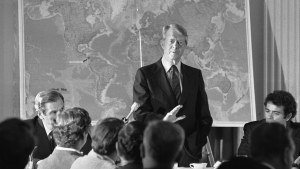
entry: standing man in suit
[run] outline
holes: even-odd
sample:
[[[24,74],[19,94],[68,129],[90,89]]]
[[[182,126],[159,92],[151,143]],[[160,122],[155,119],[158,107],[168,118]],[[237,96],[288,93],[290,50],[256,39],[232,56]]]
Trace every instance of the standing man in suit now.
[[[179,162],[179,166],[189,166],[189,163],[195,162],[199,162],[202,156],[202,148],[206,142],[206,138],[210,130],[213,121],[209,109],[207,95],[205,91],[205,86],[202,75],[200,70],[186,65],[181,62],[181,58],[187,45],[188,37],[186,30],[181,26],[177,24],[171,24],[164,27],[162,33],[163,38],[161,41],[161,45],[163,49],[163,56],[157,62],[141,68],[137,70],[133,87],[133,102],[139,103],[140,107],[134,112],[134,118],[137,120],[147,122],[156,119],[179,123],[178,124],[184,128],[186,138],[185,139],[184,147]]]
[[[294,158],[297,158],[300,154],[300,124],[292,122],[291,120],[296,114],[297,106],[296,102],[294,98],[289,92],[281,90],[277,90],[267,95],[267,96],[264,103],[265,109],[265,119],[257,121],[250,122],[245,124],[244,127],[244,135],[241,141],[241,143],[238,149],[238,155],[247,156],[251,155],[250,154],[250,147],[249,149],[250,141],[250,136],[253,130],[264,123],[275,122],[281,123],[283,125],[288,129],[292,131],[292,138],[295,143],[296,147],[295,148]]]

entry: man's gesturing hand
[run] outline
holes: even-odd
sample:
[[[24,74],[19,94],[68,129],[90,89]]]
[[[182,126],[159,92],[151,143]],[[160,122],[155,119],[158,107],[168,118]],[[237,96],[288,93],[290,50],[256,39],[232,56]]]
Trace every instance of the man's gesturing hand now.
[[[183,106],[181,105],[179,105],[174,108],[168,113],[166,115],[163,119],[165,121],[173,122],[173,123],[183,119],[187,116],[184,115],[179,117],[176,117],[176,115]]]

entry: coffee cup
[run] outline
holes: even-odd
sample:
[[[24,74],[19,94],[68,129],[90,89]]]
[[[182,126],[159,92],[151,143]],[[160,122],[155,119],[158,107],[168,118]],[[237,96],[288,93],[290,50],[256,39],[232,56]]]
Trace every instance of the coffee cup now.
[[[207,165],[207,163],[191,163],[190,166],[191,168],[196,169],[205,169]]]

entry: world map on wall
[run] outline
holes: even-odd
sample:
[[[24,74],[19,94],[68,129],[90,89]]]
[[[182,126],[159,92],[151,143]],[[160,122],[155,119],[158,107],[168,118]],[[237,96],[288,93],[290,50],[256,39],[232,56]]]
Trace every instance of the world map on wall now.
[[[40,91],[50,89],[58,90],[64,95],[67,107],[83,107],[89,112],[93,120],[97,120],[110,116],[123,117],[128,114],[132,101],[132,88],[136,71],[141,65],[148,65],[158,60],[162,55],[162,50],[160,44],[162,26],[172,23],[177,23],[185,27],[188,33],[188,46],[181,61],[189,65],[202,70],[208,96],[211,113],[215,124],[251,121],[251,98],[249,58],[247,54],[246,10],[244,0],[110,0],[24,0],[24,15],[25,79],[26,104],[25,117],[30,118],[35,115],[34,106],[34,97]]]

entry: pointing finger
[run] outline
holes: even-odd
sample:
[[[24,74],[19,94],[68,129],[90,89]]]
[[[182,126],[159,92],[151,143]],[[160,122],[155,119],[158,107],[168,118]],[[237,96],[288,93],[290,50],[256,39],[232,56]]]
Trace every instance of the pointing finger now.
[[[179,105],[174,108],[173,109],[170,113],[170,114],[175,115],[177,114],[179,110],[184,106],[181,105]]]

